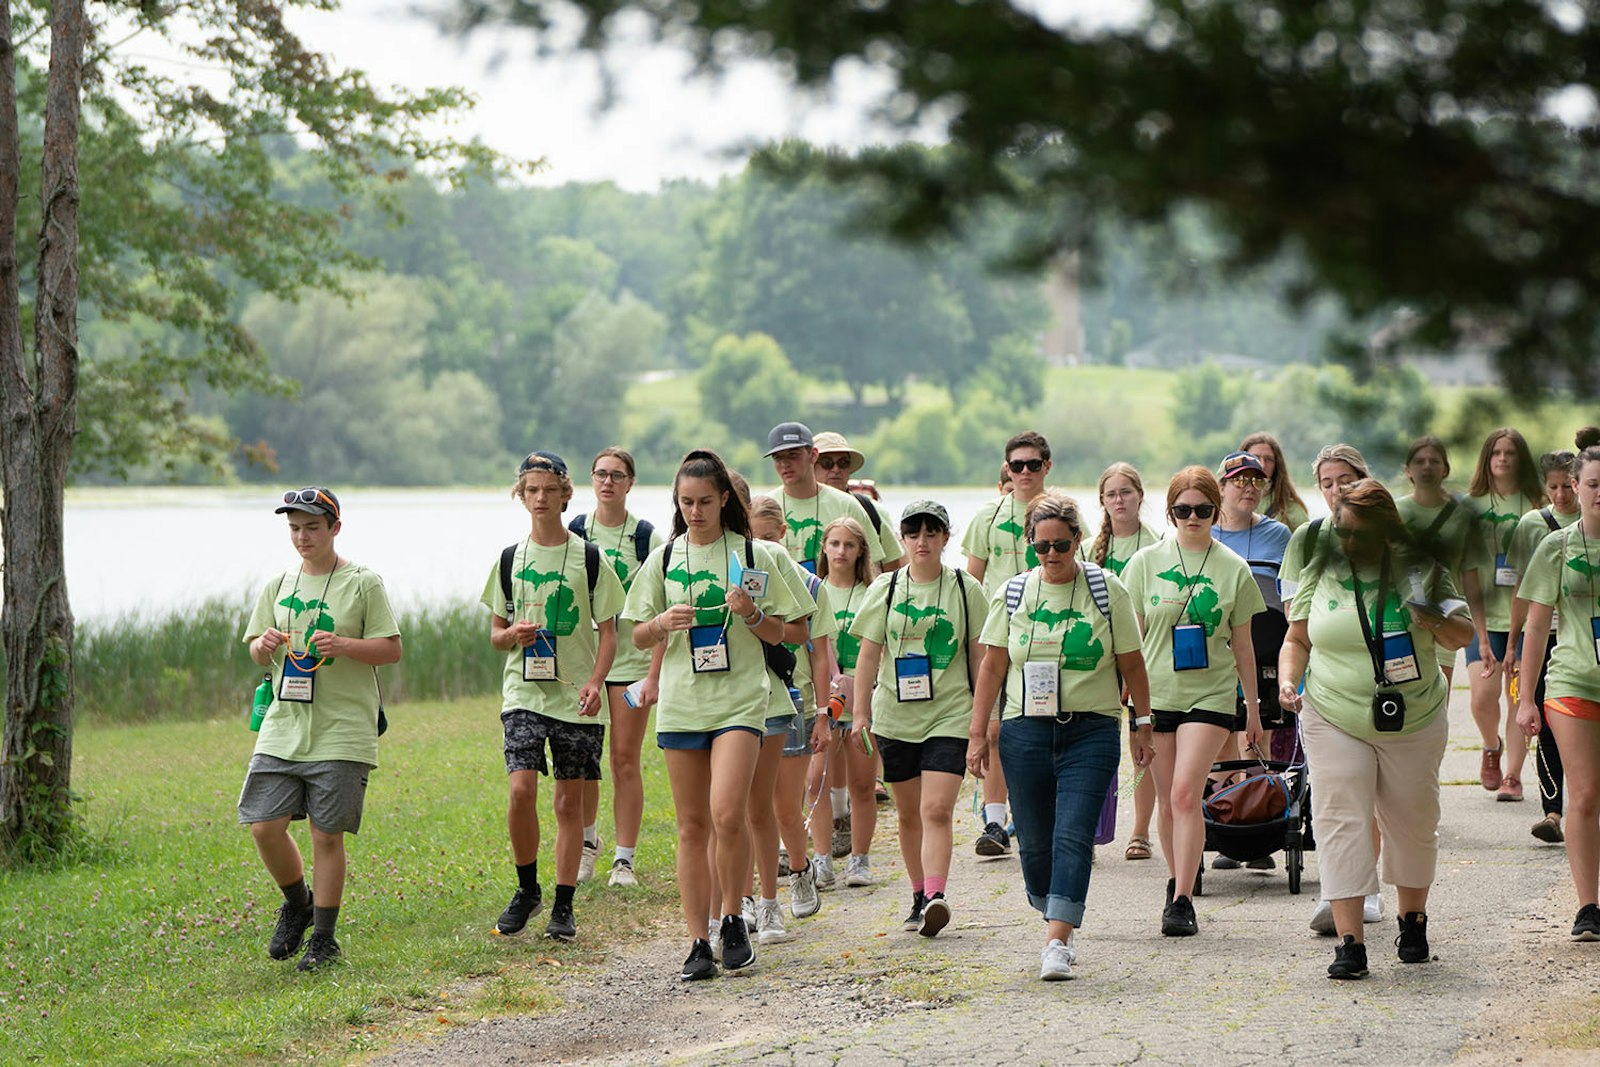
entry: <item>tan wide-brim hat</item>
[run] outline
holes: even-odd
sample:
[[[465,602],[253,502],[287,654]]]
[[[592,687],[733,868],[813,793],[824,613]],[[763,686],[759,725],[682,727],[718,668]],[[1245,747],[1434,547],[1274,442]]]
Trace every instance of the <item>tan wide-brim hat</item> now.
[[[847,453],[851,458],[849,472],[853,473],[861,468],[865,461],[864,456],[861,452],[850,447],[846,439],[843,435],[833,432],[823,432],[815,435],[814,446],[820,454],[836,453]]]

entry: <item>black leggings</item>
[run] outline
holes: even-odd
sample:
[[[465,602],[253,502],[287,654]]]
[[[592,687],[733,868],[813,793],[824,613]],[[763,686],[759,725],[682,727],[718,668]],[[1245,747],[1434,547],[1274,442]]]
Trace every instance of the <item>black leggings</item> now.
[[[1538,680],[1535,695],[1535,702],[1541,713],[1541,725],[1537,749],[1532,755],[1535,764],[1542,810],[1547,814],[1561,815],[1563,810],[1563,764],[1556,739],[1549,726],[1549,716],[1544,713],[1545,685],[1549,657],[1546,656],[1544,667]]]

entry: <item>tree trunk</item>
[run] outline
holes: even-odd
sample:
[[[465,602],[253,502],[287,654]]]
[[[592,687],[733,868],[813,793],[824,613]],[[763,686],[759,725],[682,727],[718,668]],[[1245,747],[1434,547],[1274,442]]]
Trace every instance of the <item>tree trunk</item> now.
[[[0,1],[0,201],[0,461],[4,474],[4,607],[0,615],[7,674],[3,753],[0,757],[0,847],[25,857],[55,851],[71,831],[72,663],[73,621],[64,580],[63,501],[76,414],[79,189],[77,167],[82,61],[86,30],[82,0],[57,0],[53,9],[41,173],[42,222],[39,243],[32,353],[22,347],[16,248],[16,212],[20,173],[11,19],[8,0]]]

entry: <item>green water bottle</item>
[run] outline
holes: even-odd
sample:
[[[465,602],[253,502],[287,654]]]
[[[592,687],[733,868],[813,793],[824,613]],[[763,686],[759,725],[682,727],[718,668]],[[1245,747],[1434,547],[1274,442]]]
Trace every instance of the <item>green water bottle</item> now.
[[[273,699],[271,678],[271,674],[264,674],[262,679],[255,691],[249,723],[250,730],[258,732]]]

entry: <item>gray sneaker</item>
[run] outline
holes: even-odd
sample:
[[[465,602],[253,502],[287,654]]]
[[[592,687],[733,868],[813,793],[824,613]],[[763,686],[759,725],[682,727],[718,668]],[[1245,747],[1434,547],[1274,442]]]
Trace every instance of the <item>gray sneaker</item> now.
[[[803,871],[790,873],[790,902],[791,914],[796,918],[805,918],[816,914],[820,909],[820,899],[817,882],[817,865],[814,860]]]
[[[758,902],[755,909],[757,938],[758,942],[763,945],[788,942],[792,937],[784,927],[781,907],[775,900],[770,903]]]
[[[875,884],[875,879],[870,869],[870,863],[868,855],[851,855],[848,861],[844,876],[845,885],[849,887],[865,887]]]
[[[834,888],[836,883],[836,876],[831,858],[824,855],[817,855],[812,858],[815,870],[816,885],[819,890],[830,890]]]
[[[1070,979],[1072,975],[1072,968],[1075,961],[1075,951],[1071,944],[1065,943],[1058,939],[1052,939],[1041,953],[1041,962],[1040,979],[1046,981],[1056,981]]]

